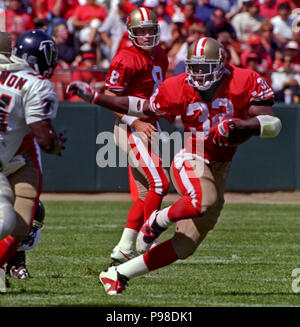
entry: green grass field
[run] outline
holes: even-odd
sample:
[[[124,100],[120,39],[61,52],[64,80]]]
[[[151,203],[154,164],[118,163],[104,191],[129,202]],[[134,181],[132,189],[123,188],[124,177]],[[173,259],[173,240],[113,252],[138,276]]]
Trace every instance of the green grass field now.
[[[113,297],[107,296],[98,280],[98,273],[109,266],[110,262],[109,256],[112,249],[119,239],[122,231],[130,204],[126,202],[45,201],[46,213],[45,224],[39,245],[33,250],[27,252],[27,265],[32,277],[28,281],[9,279],[11,285],[6,294],[0,294],[0,307],[43,306],[131,306],[178,307],[231,306],[245,307],[252,306],[300,306],[300,293],[296,294],[292,290],[292,270],[300,267],[300,205],[226,204],[218,223],[192,257],[146,275],[130,280],[128,288],[121,296]],[[172,227],[161,236],[161,240],[169,238],[173,233]]]

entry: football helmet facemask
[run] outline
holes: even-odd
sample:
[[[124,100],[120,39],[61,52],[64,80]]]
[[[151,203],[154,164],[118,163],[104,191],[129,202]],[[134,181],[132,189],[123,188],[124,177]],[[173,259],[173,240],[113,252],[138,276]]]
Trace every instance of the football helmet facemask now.
[[[158,24],[156,15],[150,9],[141,7],[131,12],[127,18],[126,24],[128,32],[128,36],[135,46],[146,50],[151,49],[159,44],[160,30],[159,24]],[[139,44],[137,40],[142,40],[144,44]]]
[[[190,85],[199,90],[202,91],[208,90],[212,85],[221,79],[225,70],[224,64],[224,60],[225,56],[224,49],[221,43],[212,38],[204,37],[192,43],[188,50],[187,58],[185,62],[186,72],[188,76],[187,80]]]
[[[47,33],[41,30],[31,30],[24,33],[19,37],[13,50],[12,54],[20,58],[24,59],[35,72],[43,76],[43,77],[50,78],[52,75],[56,66],[56,58],[57,54],[55,42]]]

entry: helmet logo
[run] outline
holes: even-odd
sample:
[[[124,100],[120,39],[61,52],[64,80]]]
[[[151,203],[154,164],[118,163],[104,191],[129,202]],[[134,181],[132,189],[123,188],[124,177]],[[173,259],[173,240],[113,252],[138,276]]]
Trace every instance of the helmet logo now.
[[[51,40],[45,40],[41,42],[39,48],[40,51],[44,51],[44,54],[47,64],[50,66],[53,61],[53,55],[55,51],[55,49],[54,42]]]

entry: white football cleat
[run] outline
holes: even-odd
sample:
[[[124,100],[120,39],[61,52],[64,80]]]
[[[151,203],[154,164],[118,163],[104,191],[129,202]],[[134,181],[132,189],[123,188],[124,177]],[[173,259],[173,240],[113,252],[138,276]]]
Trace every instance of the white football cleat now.
[[[135,250],[127,250],[123,249],[118,245],[116,245],[112,251],[110,257],[113,261],[113,263],[123,263],[137,256],[137,254]]]
[[[151,247],[154,241],[158,238],[161,233],[167,229],[160,226],[158,224],[156,220],[156,215],[157,217],[158,212],[156,209],[145,222],[138,234],[136,244],[137,253],[142,254],[148,251]]]
[[[117,267],[113,266],[106,269],[108,270],[102,271],[99,275],[99,279],[102,284],[104,288],[106,293],[109,295],[120,295],[125,289],[129,280],[126,276],[122,275],[117,271]]]

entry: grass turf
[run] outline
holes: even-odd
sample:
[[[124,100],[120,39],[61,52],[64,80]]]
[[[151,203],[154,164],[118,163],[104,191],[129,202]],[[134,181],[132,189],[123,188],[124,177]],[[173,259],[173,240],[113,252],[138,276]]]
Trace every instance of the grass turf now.
[[[300,245],[299,241],[300,229],[299,213],[300,205],[234,204],[227,204],[214,230],[210,232],[193,256],[184,261],[179,261],[172,265],[131,280],[128,287],[122,296],[114,297],[107,296],[98,280],[98,273],[109,266],[110,262],[109,256],[112,249],[118,241],[124,226],[130,203],[122,202],[45,201],[46,214],[45,223],[39,244],[34,250],[27,252],[27,265],[32,277],[28,280],[16,280],[9,278],[11,286],[5,294],[0,294],[0,307],[45,306],[136,306],[173,307],[236,306],[240,307],[259,306],[300,306],[300,295],[292,291],[292,270],[300,267]],[[161,237],[161,241],[171,237],[174,228],[169,228]]]

